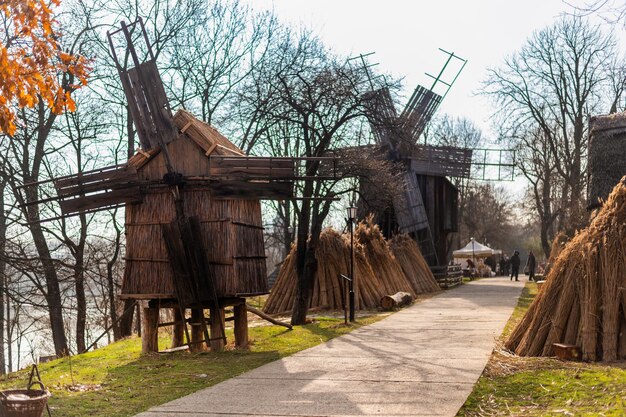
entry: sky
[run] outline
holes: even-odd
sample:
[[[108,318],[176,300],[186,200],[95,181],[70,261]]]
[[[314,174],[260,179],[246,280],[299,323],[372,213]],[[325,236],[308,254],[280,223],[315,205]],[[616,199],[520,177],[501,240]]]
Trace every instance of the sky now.
[[[379,63],[378,70],[404,78],[404,91],[408,96],[418,83],[430,88],[432,81],[425,73],[436,75],[448,58],[439,48],[452,52],[467,60],[467,64],[437,112],[471,119],[481,128],[487,141],[495,140],[489,117],[494,110],[486,97],[477,95],[488,69],[502,64],[506,56],[519,50],[532,33],[549,25],[563,12],[572,12],[572,7],[560,0],[527,0],[521,1],[499,0],[381,0],[249,0],[249,4],[256,10],[273,9],[284,24],[303,25],[313,30],[329,46],[338,53],[350,56],[375,52],[368,60],[372,63]],[[458,66],[451,64],[443,79],[450,80]]]

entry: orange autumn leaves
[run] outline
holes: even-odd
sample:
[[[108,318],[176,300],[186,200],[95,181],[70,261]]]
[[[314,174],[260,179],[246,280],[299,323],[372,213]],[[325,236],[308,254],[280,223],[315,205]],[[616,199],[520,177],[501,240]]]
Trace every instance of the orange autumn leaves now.
[[[0,42],[0,131],[10,135],[15,134],[15,108],[33,107],[41,101],[55,113],[61,113],[65,110],[75,111],[75,104],[69,93],[87,83],[88,66],[84,57],[62,52],[57,40],[60,35],[54,28],[55,24],[50,6],[58,6],[61,0],[50,0],[50,3],[40,0],[0,0],[0,16],[3,20],[4,28]],[[59,74],[70,75],[63,82]],[[69,79],[77,80],[72,84],[68,83]]]

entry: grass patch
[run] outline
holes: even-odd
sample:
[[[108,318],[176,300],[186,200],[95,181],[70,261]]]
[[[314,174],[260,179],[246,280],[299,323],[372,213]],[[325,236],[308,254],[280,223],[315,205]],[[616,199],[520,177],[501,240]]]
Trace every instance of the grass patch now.
[[[267,363],[318,344],[384,318],[389,314],[378,314],[358,319],[359,323],[345,326],[342,319],[317,317],[313,323],[296,327],[291,331],[279,326],[263,326],[249,328],[250,351],[235,350],[230,344],[225,352],[217,353],[212,352],[193,354],[187,352],[141,355],[141,340],[135,337],[115,343],[92,352],[39,365],[41,376],[53,395],[49,402],[53,415],[68,417],[118,417],[131,416],[147,409],[213,385]],[[28,371],[19,371],[0,383],[0,389],[25,387]],[[165,335],[160,341],[160,346],[167,346],[168,340]],[[232,330],[227,330],[227,334],[232,340]]]
[[[500,338],[499,347],[493,353],[483,374],[475,386],[472,393],[457,415],[462,416],[504,416],[624,416],[626,408],[626,363],[622,362],[610,364],[594,364],[578,362],[566,362],[551,358],[518,357],[504,350],[501,345],[511,333],[526,311],[537,293],[537,285],[530,281],[524,288],[517,305]]]

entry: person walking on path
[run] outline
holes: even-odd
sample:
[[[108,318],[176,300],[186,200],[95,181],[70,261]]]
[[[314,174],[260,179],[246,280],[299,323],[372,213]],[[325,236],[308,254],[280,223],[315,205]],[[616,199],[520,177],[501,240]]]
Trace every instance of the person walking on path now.
[[[527,263],[525,268],[527,268],[530,282],[535,280],[536,259],[532,251],[532,249],[529,253]]]
[[[514,253],[510,259],[511,267],[511,275],[510,280],[512,280],[514,276],[515,277],[515,281],[518,281],[519,268],[520,264],[520,260],[519,253],[518,251],[514,251]]]

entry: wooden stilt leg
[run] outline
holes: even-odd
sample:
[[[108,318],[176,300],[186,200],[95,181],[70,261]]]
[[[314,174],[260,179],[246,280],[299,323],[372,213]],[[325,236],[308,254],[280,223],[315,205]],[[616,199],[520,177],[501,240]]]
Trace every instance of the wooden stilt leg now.
[[[225,344],[224,342],[222,330],[224,327],[224,308],[215,309],[217,308],[210,308],[210,321],[211,351],[218,352],[223,350]]]
[[[245,302],[234,306],[234,331],[235,343],[236,347],[244,349],[248,347],[248,329],[247,308]]]
[[[204,339],[202,324],[203,316],[204,313],[202,309],[196,309],[192,309],[191,322],[191,326],[192,330],[191,335],[192,342],[191,349],[192,352],[201,352],[205,350],[206,343],[201,343]]]
[[[142,342],[142,353],[158,352],[158,331],[159,313],[159,309],[154,307],[143,308],[142,323],[142,330],[141,334]]]
[[[184,339],[184,335],[185,323],[184,323],[181,311],[179,308],[172,308],[175,325],[173,326],[172,341],[172,348],[180,347],[185,343]]]

